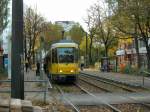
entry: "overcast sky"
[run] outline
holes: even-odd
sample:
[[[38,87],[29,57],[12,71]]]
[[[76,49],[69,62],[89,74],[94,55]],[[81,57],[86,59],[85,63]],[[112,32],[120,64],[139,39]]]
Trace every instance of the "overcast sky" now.
[[[48,21],[53,21],[51,22],[58,21],[73,21],[78,22],[85,28],[86,28],[86,24],[84,22],[84,18],[86,17],[87,13],[87,9],[93,4],[97,2],[97,0],[24,0],[24,3],[28,6],[30,6],[34,8],[37,7],[38,13],[39,11],[41,15],[45,17]]]

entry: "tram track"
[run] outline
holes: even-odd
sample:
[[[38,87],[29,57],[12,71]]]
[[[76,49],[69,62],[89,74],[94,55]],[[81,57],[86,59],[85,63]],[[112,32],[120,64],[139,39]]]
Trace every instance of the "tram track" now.
[[[128,92],[134,92],[132,93],[137,92],[142,92],[147,90],[147,89],[140,87],[132,87],[129,85],[128,85],[121,83],[111,80],[108,80],[108,79],[93,75],[89,74],[80,73],[80,76],[83,76],[85,78],[90,78],[90,81],[92,79],[93,80],[101,82],[109,85],[112,86],[122,89]]]
[[[102,82],[94,79],[90,79],[86,77],[82,77],[80,76],[79,80],[84,82],[94,87],[93,88],[97,87],[96,88],[101,90],[107,93],[128,93],[130,92],[124,89],[119,87],[119,88],[113,85]],[[89,88],[88,86],[87,88]]]
[[[143,103],[132,98],[128,98],[131,100],[137,103],[133,104],[135,103],[127,104],[129,103],[117,104],[112,104],[102,100],[101,98],[97,96],[98,95],[91,92],[91,91],[89,92],[86,87],[82,87],[83,85],[79,83],[74,83],[76,84],[69,85],[53,84],[53,89],[55,88],[57,89],[57,93],[56,91],[57,95],[58,93],[62,95],[63,99],[66,103],[64,106],[68,108],[66,109],[70,109],[75,112],[92,112],[94,110],[98,110],[94,112],[104,112],[103,110],[105,110],[105,112],[129,112],[131,111],[125,111],[126,107],[127,108],[131,110],[138,110],[138,106],[140,106],[140,108],[146,108],[150,109],[150,108],[149,104]],[[99,105],[99,103],[91,105],[85,105],[87,104],[80,105],[77,104],[71,100],[70,99],[67,95],[68,94],[74,94],[74,92],[79,94],[77,95],[80,95],[82,93],[83,96],[83,93],[89,95],[90,98],[91,96],[93,100],[97,100],[101,103]],[[98,89],[100,89],[105,92],[107,93],[111,93],[113,92],[105,88],[100,86],[101,85],[94,84],[95,81],[94,80],[92,85],[91,85],[91,81],[89,84],[87,79],[86,79],[82,82],[88,83],[88,84]],[[126,89],[124,89],[128,92],[134,92],[136,91],[131,91],[131,88],[129,91]],[[81,79],[80,78],[77,82],[81,81]],[[142,111],[145,112],[150,112],[148,111]],[[136,112],[138,111],[134,111],[132,112]],[[77,90],[78,92],[75,91]],[[69,92],[68,90],[69,88]],[[98,93],[100,93],[99,91]],[[70,89],[71,88],[73,89]]]
[[[87,105],[83,106],[85,104],[83,104],[81,108],[80,105],[78,106],[72,103],[67,97],[66,95],[65,97],[66,92],[65,92],[63,87],[62,89],[60,85],[53,85],[53,88],[56,88],[62,96],[65,101],[67,102],[67,106],[68,104],[72,109],[74,112],[81,112],[82,111],[83,112],[83,110],[86,110],[88,106]],[[95,100],[96,98],[96,96],[88,91],[89,90],[83,89],[84,88],[80,86],[82,85],[79,85],[76,83],[73,84],[83,92],[81,93],[84,93],[94,98]],[[105,108],[105,110],[107,110],[111,109],[112,111],[113,112],[122,112],[113,106],[109,104],[106,105],[106,104],[102,102],[105,106],[109,106],[107,107],[108,108],[104,107],[103,108]],[[91,109],[95,108],[93,109],[99,109],[97,110],[101,109],[102,110],[102,107],[101,108],[100,105],[93,105],[89,107],[93,108]]]
[[[63,97],[66,102],[71,106],[74,111],[75,112],[80,112],[80,111],[77,106],[70,101],[64,94],[64,92],[60,87],[56,86],[56,87],[60,93]]]
[[[135,93],[133,92],[138,92],[137,87],[136,90],[130,87],[130,89],[126,86],[128,85],[123,85],[122,87],[122,83],[120,87],[119,83],[114,82],[116,81],[110,82],[108,80],[100,79],[100,77],[93,76],[92,78],[92,75],[86,74],[84,74],[84,78],[86,75],[86,77],[94,79],[98,81],[102,81],[101,82],[115,86],[119,88],[121,88],[129,92]],[[150,104],[144,103],[136,100],[132,98],[127,98],[131,100],[132,100],[145,107],[149,109],[150,109]],[[84,79],[84,82],[87,82],[87,83],[95,86],[97,84],[94,84],[90,82],[89,83],[86,79],[86,81]],[[112,92],[106,89],[105,91],[104,89],[104,91],[112,93]],[[81,78],[80,80],[82,80]],[[101,86],[100,88],[102,88]],[[143,87],[142,89],[144,89]]]
[[[58,106],[54,106],[52,110],[53,110],[53,112],[61,111],[58,109],[61,107],[59,107],[60,103],[62,107],[62,105],[64,106],[66,110],[60,110],[63,112],[68,111],[66,112],[70,112],[71,109],[71,112],[73,111],[74,112],[80,112],[80,111],[77,106],[70,101],[65,95],[65,93],[67,93],[69,92],[63,89],[65,88],[61,85],[59,85],[55,83],[50,83],[52,88],[51,89],[50,91],[52,92],[50,93],[55,100],[55,104]],[[59,93],[62,97],[60,100],[57,96],[58,96]],[[66,105],[63,104],[64,102],[64,101],[68,104]],[[58,101],[59,103],[59,104],[57,103]],[[66,108],[67,107],[69,108]]]
[[[94,83],[92,83],[88,81],[81,78],[79,78],[80,81],[78,81],[78,84],[81,81],[87,84],[90,85],[88,86],[89,87],[89,86],[93,86],[94,87],[101,90],[100,92],[109,92],[110,93],[111,91]],[[99,92],[99,91],[98,91]]]
[[[90,92],[87,90],[86,89],[88,88],[83,88],[82,85],[80,85],[76,83],[73,85],[68,87],[73,87],[71,86],[81,89],[82,92],[80,93],[84,93],[88,95],[90,96],[88,97],[92,97],[93,100],[97,100],[101,103],[100,104],[86,105],[87,104],[79,105],[77,104],[71,100],[70,99],[67,95],[68,94],[70,94],[66,91],[64,91],[65,89],[61,87],[63,86],[53,84],[53,89],[56,88],[60,95],[61,93],[62,97],[61,99],[62,99],[67,103],[65,104],[64,105],[66,108],[75,112],[94,112],[92,111],[99,112],[131,112],[130,110],[135,110],[133,111],[132,112],[137,112],[137,111],[140,106],[140,110],[141,108],[148,108],[149,106],[147,107],[146,104],[143,104],[140,102],[135,103],[131,104],[126,103],[124,104],[114,104],[108,103],[104,101],[96,95],[95,94]],[[141,111],[144,112],[150,112],[148,111]],[[73,92],[70,91],[72,95]],[[66,88],[69,86],[65,86]],[[127,110],[125,109],[128,108]],[[133,100],[132,98],[131,100]],[[63,101],[61,100],[59,100],[61,101]],[[136,100],[134,101],[136,102]],[[57,106],[56,107],[57,109]]]
[[[80,112],[80,108],[79,110],[80,106],[79,108],[76,106],[70,101],[68,101],[70,100],[66,98],[64,94],[65,94],[63,90],[62,88],[61,90],[61,88],[57,86],[58,89],[63,96],[64,96],[65,100],[66,101],[67,101],[69,105],[73,107],[73,108],[76,112]],[[93,97],[93,100],[97,100],[98,97],[84,88],[80,85],[76,83],[74,83],[76,87],[80,88],[82,92],[90,96],[91,97]],[[100,104],[104,104],[102,105],[107,106],[107,110],[108,109],[112,110],[112,112],[122,112],[114,106],[105,102],[101,101],[101,99],[98,100],[102,103]],[[100,87],[93,84],[93,86],[96,86],[94,87],[99,88],[106,92],[111,92],[105,89]],[[93,108],[93,106],[99,110],[100,109],[101,109],[103,108],[99,106],[101,105],[94,105],[96,104],[92,105]],[[87,105],[85,105],[82,109],[84,108],[85,110],[87,107]],[[90,82],[89,84],[91,84]],[[106,109],[106,107],[104,108]]]
[[[96,101],[97,97],[97,96],[88,91],[84,88],[77,84],[75,85],[79,87],[79,88],[90,96],[92,96]],[[106,105],[114,111],[112,112],[120,112],[122,111],[118,109],[112,105],[107,103],[103,101],[100,101],[105,105]],[[99,98],[99,100],[100,100],[100,99]]]

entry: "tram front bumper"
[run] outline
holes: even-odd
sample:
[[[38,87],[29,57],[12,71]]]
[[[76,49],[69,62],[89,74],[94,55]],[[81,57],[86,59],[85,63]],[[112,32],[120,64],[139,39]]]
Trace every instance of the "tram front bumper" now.
[[[62,74],[64,75],[60,74],[53,74],[52,77],[54,80],[62,80],[71,79],[69,80],[74,79],[72,80],[76,79],[76,78],[78,74]]]

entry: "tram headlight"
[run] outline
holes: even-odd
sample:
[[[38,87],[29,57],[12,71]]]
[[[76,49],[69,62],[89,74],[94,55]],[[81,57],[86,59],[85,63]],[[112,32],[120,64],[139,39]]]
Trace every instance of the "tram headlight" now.
[[[60,73],[62,73],[62,70],[59,70]]]
[[[75,72],[73,71],[75,70],[71,70],[71,73]]]

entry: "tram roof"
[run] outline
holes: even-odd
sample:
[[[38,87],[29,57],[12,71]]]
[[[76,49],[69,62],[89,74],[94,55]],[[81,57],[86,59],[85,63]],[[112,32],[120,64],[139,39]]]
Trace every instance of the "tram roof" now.
[[[78,48],[78,44],[71,40],[60,40],[60,41],[51,45],[51,48],[60,47],[74,47]]]

